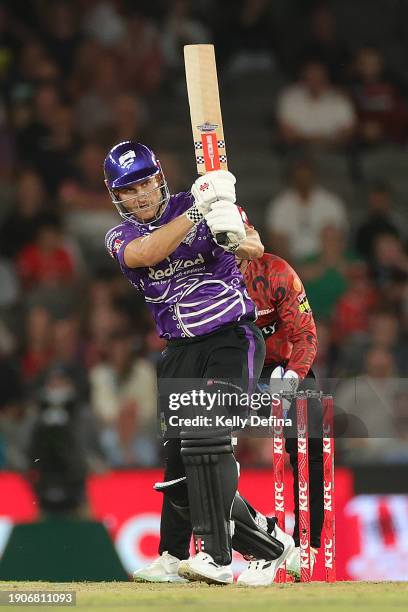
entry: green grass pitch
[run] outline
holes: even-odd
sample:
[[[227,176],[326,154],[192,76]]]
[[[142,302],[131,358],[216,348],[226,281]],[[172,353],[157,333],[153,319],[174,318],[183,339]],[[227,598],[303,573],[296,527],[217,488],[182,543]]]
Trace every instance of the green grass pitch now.
[[[0,611],[16,609],[23,610],[35,609],[48,610],[66,609],[79,610],[121,611],[134,610],[141,612],[170,611],[183,610],[187,612],[262,612],[270,611],[283,612],[324,612],[329,611],[340,612],[388,612],[388,610],[406,610],[408,598],[408,583],[398,582],[369,583],[365,582],[340,582],[333,584],[318,583],[274,585],[270,587],[243,587],[236,585],[221,587],[195,583],[183,585],[160,585],[127,583],[66,583],[62,584],[39,582],[0,582],[0,591],[9,590],[74,590],[77,594],[77,603],[75,607],[37,606],[0,606]]]

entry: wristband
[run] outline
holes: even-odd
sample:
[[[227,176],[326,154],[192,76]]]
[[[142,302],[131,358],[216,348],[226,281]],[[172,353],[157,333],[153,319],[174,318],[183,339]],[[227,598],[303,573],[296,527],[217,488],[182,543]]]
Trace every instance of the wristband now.
[[[195,203],[193,206],[188,209],[185,213],[186,217],[192,222],[196,225],[200,223],[204,218],[204,216]]]

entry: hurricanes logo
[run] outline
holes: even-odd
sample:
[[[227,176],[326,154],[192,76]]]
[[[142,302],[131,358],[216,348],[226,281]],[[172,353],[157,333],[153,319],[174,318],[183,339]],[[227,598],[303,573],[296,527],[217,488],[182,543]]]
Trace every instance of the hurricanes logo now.
[[[120,166],[126,169],[127,169],[133,164],[135,159],[136,159],[136,154],[133,150],[129,150],[122,154],[119,158],[119,162]]]
[[[200,187],[200,191],[204,191],[208,189],[209,187],[209,183],[203,183]]]
[[[188,233],[183,240],[182,243],[187,244],[188,244],[190,247],[196,237],[197,231],[197,225],[194,225],[193,227]]]

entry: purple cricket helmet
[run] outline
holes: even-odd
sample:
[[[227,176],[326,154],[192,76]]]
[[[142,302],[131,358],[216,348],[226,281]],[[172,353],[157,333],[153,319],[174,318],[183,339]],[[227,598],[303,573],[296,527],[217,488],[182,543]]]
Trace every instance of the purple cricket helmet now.
[[[168,187],[159,161],[152,150],[140,143],[133,141],[124,141],[114,146],[109,152],[104,161],[104,169],[105,181],[113,202],[121,217],[128,221],[139,224],[148,223],[158,219],[163,213],[170,198]],[[156,176],[160,177],[160,185],[143,195],[147,196],[160,189],[161,196],[158,210],[151,219],[144,221],[139,220],[134,213],[129,211],[123,203],[134,199],[135,195],[123,200],[119,200],[115,192],[121,189],[146,180]],[[157,207],[156,202],[151,208]]]

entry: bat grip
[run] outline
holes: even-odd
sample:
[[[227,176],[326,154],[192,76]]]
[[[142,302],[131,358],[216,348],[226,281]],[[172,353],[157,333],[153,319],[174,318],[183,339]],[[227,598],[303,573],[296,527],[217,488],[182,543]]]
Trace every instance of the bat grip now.
[[[215,238],[218,245],[219,244],[221,246],[227,246],[229,241],[228,236],[226,232],[221,232],[223,233],[217,233]]]

